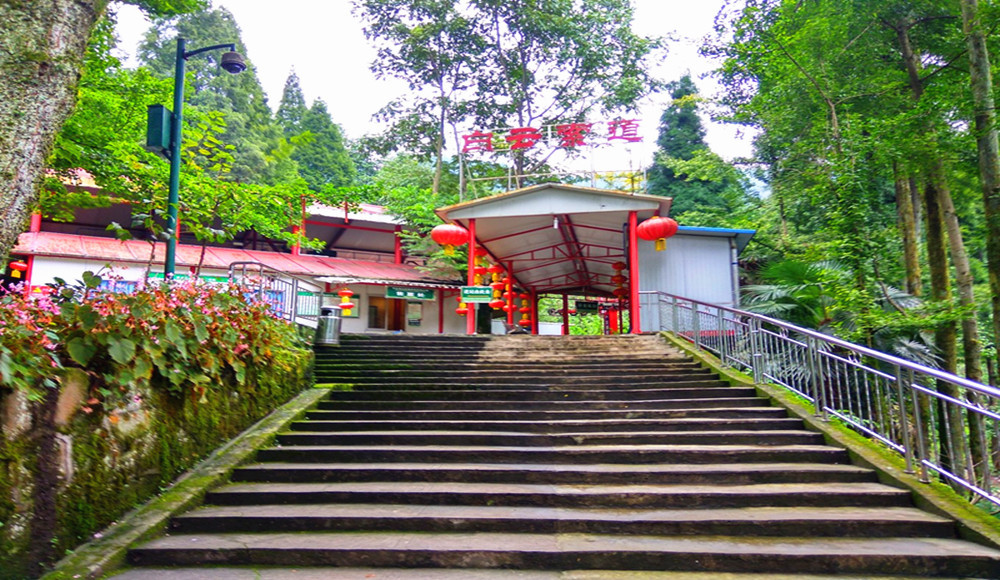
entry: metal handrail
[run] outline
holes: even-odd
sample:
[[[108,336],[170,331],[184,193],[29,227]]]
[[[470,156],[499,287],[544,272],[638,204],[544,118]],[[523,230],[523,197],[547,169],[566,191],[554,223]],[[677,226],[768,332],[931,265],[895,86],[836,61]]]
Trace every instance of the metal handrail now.
[[[717,356],[723,364],[751,374],[757,383],[768,382],[785,387],[813,403],[818,417],[825,419],[836,417],[852,428],[903,455],[908,473],[918,472],[921,481],[929,482],[934,476],[967,493],[972,500],[985,499],[1000,507],[1000,389],[763,315],[664,293],[641,291],[644,307],[656,307],[660,329],[668,331]]]
[[[229,268],[229,277],[231,282],[241,284],[250,288],[258,300],[268,303],[274,315],[280,318],[315,328],[319,316],[323,292],[311,289],[319,287],[316,283],[270,267],[262,263],[254,261],[232,262]]]

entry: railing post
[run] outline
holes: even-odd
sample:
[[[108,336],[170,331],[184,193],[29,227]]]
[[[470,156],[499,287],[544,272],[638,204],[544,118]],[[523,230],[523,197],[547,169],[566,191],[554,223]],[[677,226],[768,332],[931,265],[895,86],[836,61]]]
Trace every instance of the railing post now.
[[[750,341],[751,353],[750,362],[753,378],[755,383],[763,383],[763,368],[762,363],[763,355],[760,343],[760,321],[755,318],[750,318]]]
[[[293,322],[296,320],[298,311],[298,279],[293,279],[292,283],[291,296],[291,306],[290,321]]]
[[[672,331],[678,336],[680,332],[679,327],[679,314],[678,299],[676,296],[672,296],[671,299],[672,321]]]
[[[827,410],[826,399],[825,380],[820,352],[817,341],[814,337],[808,337],[806,342],[809,355],[810,367],[810,372],[812,380],[812,387],[815,410],[815,416],[820,417],[825,421],[829,421],[828,408]]]
[[[925,461],[927,457],[927,446],[924,433],[923,415],[921,407],[921,398],[923,395],[917,390],[912,387],[912,375],[910,375],[908,390],[912,393],[913,399],[914,415],[914,419],[917,442],[917,461],[919,465],[919,480],[924,483],[929,483],[929,478]]]
[[[717,333],[719,349],[719,357],[722,365],[728,367],[728,350],[724,310],[720,308],[716,308],[718,321],[717,326]]]
[[[700,312],[697,304],[694,303],[692,313],[693,311],[692,319],[693,333],[694,343],[697,349],[701,349],[700,324]]]
[[[895,370],[896,392],[899,404],[901,439],[904,448],[905,468],[905,472],[910,474],[914,473],[914,465],[913,443],[908,423],[906,399],[904,393],[903,382],[908,373],[905,374],[901,366],[895,364]]]

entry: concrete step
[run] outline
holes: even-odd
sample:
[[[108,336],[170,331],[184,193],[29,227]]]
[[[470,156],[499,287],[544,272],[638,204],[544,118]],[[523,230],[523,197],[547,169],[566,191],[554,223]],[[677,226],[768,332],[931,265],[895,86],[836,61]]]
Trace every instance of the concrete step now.
[[[761,406],[753,407],[703,408],[691,408],[656,410],[614,410],[592,411],[579,410],[549,411],[521,411],[516,413],[507,411],[457,410],[411,410],[407,411],[375,410],[315,410],[307,413],[308,420],[459,420],[482,421],[519,419],[524,420],[552,421],[571,420],[704,418],[726,419],[731,418],[770,418],[787,417],[787,411],[781,408]]]
[[[463,391],[494,390],[532,390],[544,392],[601,391],[617,390],[622,392],[640,390],[676,388],[730,388],[731,384],[722,380],[691,380],[669,381],[653,380],[643,383],[631,383],[625,386],[613,381],[597,382],[590,384],[579,384],[567,383],[553,384],[543,380],[528,381],[515,377],[508,377],[504,382],[474,383],[460,379],[450,380],[426,380],[391,382],[359,382],[343,381],[344,384],[353,384],[351,391],[420,390]]]
[[[718,375],[714,373],[691,372],[622,377],[594,375],[567,375],[540,373],[511,373],[505,374],[487,373],[471,375],[460,373],[451,374],[417,373],[408,374],[404,371],[359,373],[328,372],[317,369],[316,374],[328,382],[362,384],[369,383],[392,384],[432,384],[451,383],[484,385],[505,384],[576,385],[607,385],[612,384],[621,386],[642,385],[660,385],[673,383],[703,381],[718,381]]]
[[[320,409],[329,409],[343,401],[432,401],[443,400],[460,405],[464,402],[474,401],[645,401],[667,399],[682,399],[728,397],[746,397],[755,396],[756,392],[752,387],[712,387],[690,388],[669,386],[663,388],[626,390],[618,389],[561,390],[557,389],[479,389],[473,390],[395,389],[347,391],[336,391],[318,405]]]
[[[531,447],[399,445],[390,447],[354,445],[301,446],[261,449],[257,454],[258,461],[301,462],[466,462],[485,461],[504,463],[556,463],[560,464],[599,463],[744,463],[766,462],[845,463],[849,460],[845,450],[818,445],[783,445],[767,446],[745,445],[581,445],[573,447]]]
[[[189,534],[208,533],[267,532],[369,531],[562,534],[573,533],[644,535],[689,535],[859,537],[878,538],[902,536],[947,538],[956,535],[953,521],[910,508],[867,507],[850,508],[781,507],[710,509],[594,509],[534,507],[367,504],[272,505],[203,507],[173,519],[170,526],[171,533]]]
[[[527,370],[546,371],[554,370],[570,372],[581,372],[594,369],[613,370],[624,372],[633,372],[661,370],[665,371],[683,369],[704,369],[700,364],[692,361],[664,361],[660,360],[638,361],[630,359],[596,360],[582,363],[571,361],[567,362],[524,360],[506,362],[460,361],[434,359],[399,362],[391,360],[368,364],[353,359],[342,357],[325,357],[316,355],[316,363],[317,367],[334,366],[348,370],[391,369],[405,370],[412,369],[469,370],[481,369],[485,367],[497,371],[523,371]]]
[[[340,482],[318,483],[268,483],[235,483],[210,491],[206,497],[206,504],[224,505],[371,503],[419,505],[557,507],[618,509],[623,508],[653,509],[657,508],[710,509],[764,507],[913,507],[907,492],[877,483],[826,483],[734,485],[576,485],[444,482]]]
[[[338,533],[173,535],[155,540],[130,552],[128,561],[134,565],[190,565],[209,562],[215,565],[350,566],[555,569],[692,570],[727,572],[779,570],[783,573],[904,574],[991,578],[1000,567],[1000,552],[959,540],[938,538],[747,538],[723,536],[692,537],[674,536],[632,536],[589,534],[456,534],[344,532]]]
[[[635,432],[613,433],[569,433],[557,435],[480,431],[436,431],[428,429],[416,431],[306,432],[295,432],[279,434],[276,442],[283,447],[303,445],[314,446],[332,445],[345,446],[350,445],[373,446],[379,445],[440,446],[455,445],[472,446],[505,446],[518,447],[527,446],[550,447],[592,445],[697,445],[822,445],[824,441],[820,434],[807,431],[741,431],[723,430],[711,432]]]
[[[292,463],[270,462],[251,464],[237,468],[231,477],[234,482],[312,483],[333,482],[440,482],[591,485],[630,484],[738,485],[816,483],[875,483],[877,478],[872,470],[851,465],[819,463],[691,464],[576,464],[460,463],[386,463],[372,464],[346,463]]]
[[[407,430],[426,429],[456,431],[503,431],[509,433],[541,433],[550,434],[573,433],[609,433],[654,431],[663,432],[713,431],[720,428],[719,420],[712,418],[639,419],[612,419],[566,420],[540,422],[536,421],[520,421],[515,419],[483,421],[461,420],[382,420],[376,423],[368,420],[321,420],[297,421],[289,427],[294,431],[336,432],[351,431]],[[788,430],[802,429],[803,423],[798,418],[774,417],[770,418],[727,418],[724,425],[728,429],[745,431]]]
[[[719,396],[700,398],[678,398],[651,400],[610,401],[566,400],[532,401],[457,401],[453,402],[437,400],[409,401],[338,401],[323,403],[319,410],[418,410],[449,410],[460,412],[467,410],[488,411],[509,411],[513,410],[534,411],[563,411],[572,410],[589,411],[654,410],[769,406],[768,401],[752,396],[740,396],[739,392],[734,393],[725,392],[716,394],[732,396]],[[719,392],[727,389],[712,389]]]

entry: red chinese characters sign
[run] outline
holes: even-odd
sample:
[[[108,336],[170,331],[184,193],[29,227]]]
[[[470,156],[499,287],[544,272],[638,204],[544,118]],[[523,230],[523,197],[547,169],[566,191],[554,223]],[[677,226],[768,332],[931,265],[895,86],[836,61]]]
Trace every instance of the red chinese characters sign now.
[[[533,148],[540,144],[550,144],[555,147],[569,149],[618,141],[629,143],[640,142],[643,138],[639,135],[640,121],[622,119],[600,123],[570,123],[547,126],[539,128],[527,127],[512,128],[505,131],[491,132],[476,131],[461,136],[463,141],[462,153],[477,152],[492,152],[498,150],[520,150]]]

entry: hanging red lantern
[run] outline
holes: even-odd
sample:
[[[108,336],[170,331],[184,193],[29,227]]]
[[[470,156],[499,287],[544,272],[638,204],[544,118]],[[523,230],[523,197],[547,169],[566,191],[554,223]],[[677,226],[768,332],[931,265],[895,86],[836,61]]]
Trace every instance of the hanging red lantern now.
[[[21,278],[23,272],[27,271],[28,264],[20,260],[16,260],[9,263],[9,268],[11,271],[11,277],[17,279]]]
[[[478,276],[482,276],[482,275],[486,274],[487,270],[486,267],[482,266],[475,266],[473,270],[474,274]]]
[[[474,252],[474,256],[477,258],[484,258],[488,255],[488,251],[485,248],[481,247],[477,247],[475,251]]]
[[[531,320],[528,318],[523,318],[518,321],[518,325],[525,327],[531,326]]]
[[[456,309],[456,313],[461,316],[465,316],[468,312],[469,310],[467,304],[461,301],[459,305]]]
[[[504,301],[498,298],[497,298],[488,303],[491,309],[497,310],[501,308],[505,305]]]
[[[511,313],[517,311],[517,307],[515,305],[511,304],[504,304],[506,305],[502,308],[504,312]]]
[[[668,217],[655,216],[646,220],[640,224],[637,229],[637,235],[643,239],[649,241],[655,241],[655,247],[656,251],[661,251],[665,249],[666,245],[666,239],[676,234],[679,227],[678,223],[674,220]]]
[[[503,289],[506,285],[502,282],[498,281],[495,281],[488,285],[494,290],[499,291]]]
[[[455,251],[455,246],[460,246],[468,243],[469,237],[469,232],[465,228],[455,224],[442,224],[435,227],[431,230],[431,237],[437,243],[443,246],[445,255],[452,256]]]
[[[615,284],[620,286],[624,284],[627,279],[626,277],[621,274],[615,274],[617,275],[611,277],[611,281]]]
[[[504,272],[504,268],[498,264],[491,264],[486,270],[491,274],[497,275]]]
[[[351,316],[351,311],[356,305],[349,300],[355,293],[347,287],[343,287],[338,293],[341,298],[341,303],[338,305],[344,316]]]
[[[628,294],[628,289],[623,287],[618,287],[620,288],[616,288],[613,292],[613,295],[617,297],[622,298],[626,297]]]
[[[621,271],[626,269],[627,268],[627,264],[623,262],[619,261],[612,264],[612,268],[616,271]]]
[[[526,314],[530,312],[532,308],[525,306],[522,307],[518,309],[518,311],[523,314]]]

